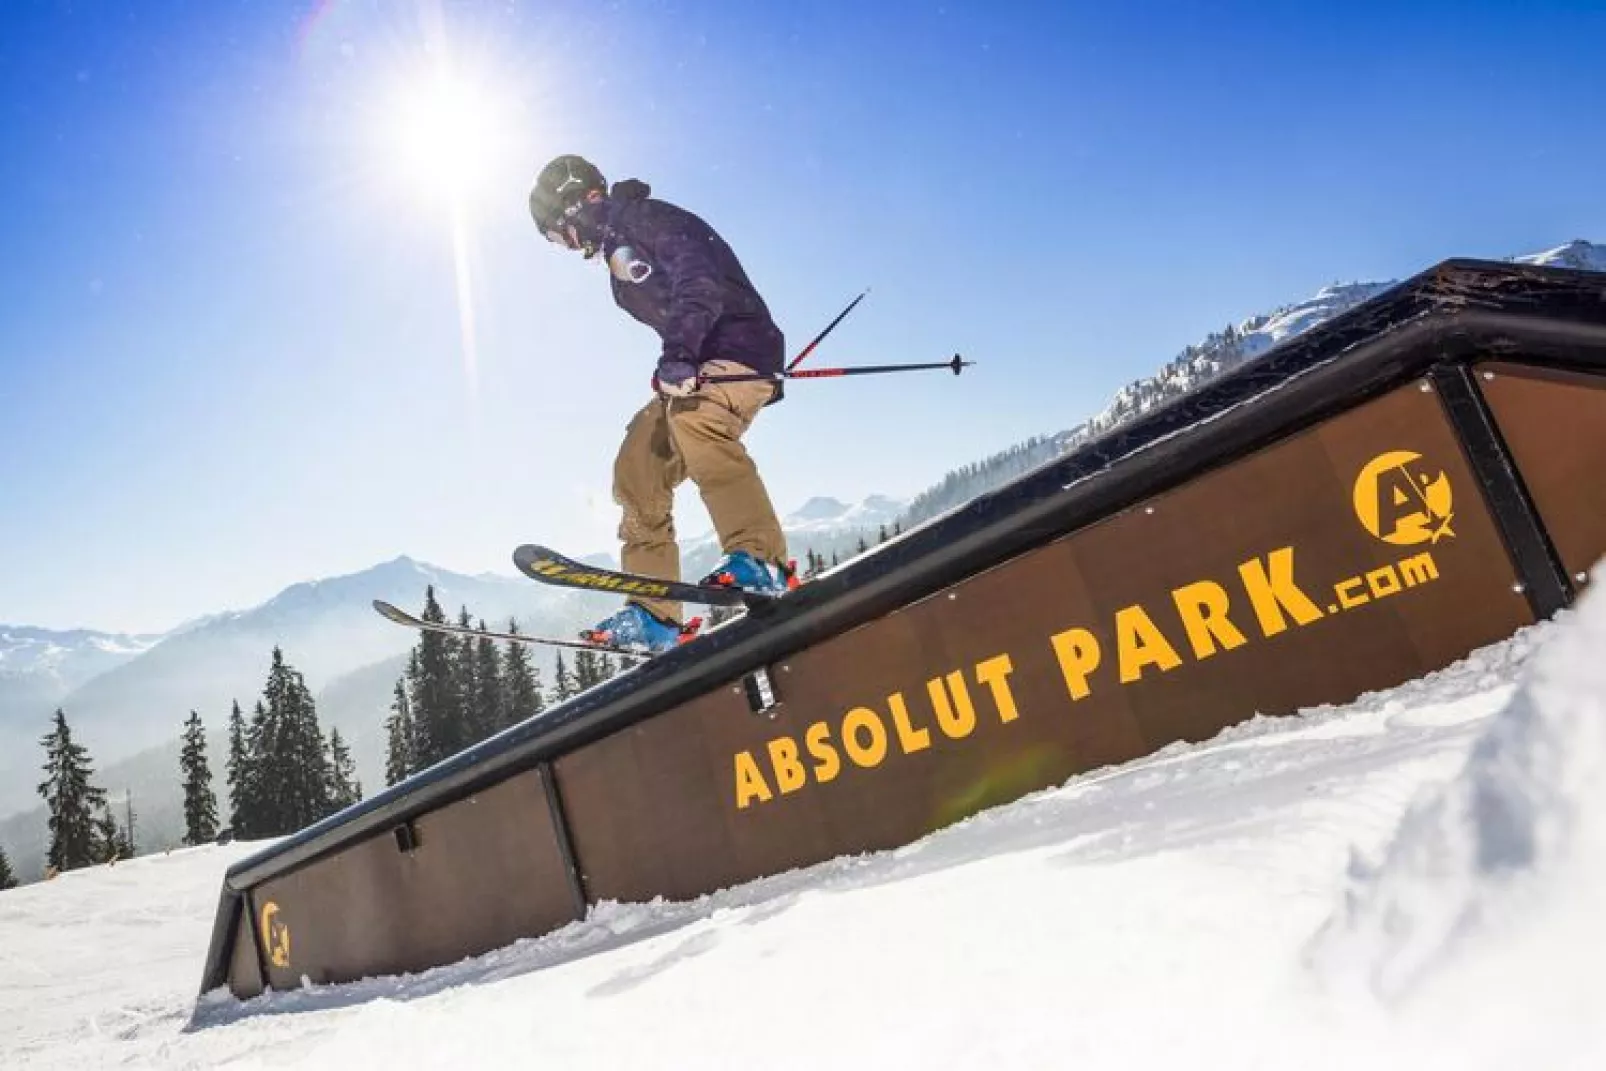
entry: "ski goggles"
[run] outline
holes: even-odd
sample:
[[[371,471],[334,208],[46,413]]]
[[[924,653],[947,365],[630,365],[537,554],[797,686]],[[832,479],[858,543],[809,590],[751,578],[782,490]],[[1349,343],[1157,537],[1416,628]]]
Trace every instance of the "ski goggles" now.
[[[543,235],[551,242],[571,250],[585,252],[589,256],[592,249],[591,243],[581,240],[578,231],[578,215],[588,202],[585,198],[580,198],[569,205],[553,220],[541,228]]]

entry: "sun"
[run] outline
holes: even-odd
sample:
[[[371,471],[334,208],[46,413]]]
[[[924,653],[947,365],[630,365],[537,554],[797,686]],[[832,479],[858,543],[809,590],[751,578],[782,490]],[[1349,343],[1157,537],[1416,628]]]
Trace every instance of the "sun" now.
[[[390,136],[395,166],[406,183],[425,195],[444,198],[458,205],[483,188],[497,167],[499,150],[506,140],[505,108],[495,93],[469,77],[438,64],[433,71],[397,90],[391,114]]]

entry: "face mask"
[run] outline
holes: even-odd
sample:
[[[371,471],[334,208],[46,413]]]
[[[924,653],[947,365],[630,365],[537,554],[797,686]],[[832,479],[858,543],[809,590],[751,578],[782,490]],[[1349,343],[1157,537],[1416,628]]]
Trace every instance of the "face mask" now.
[[[570,205],[555,222],[542,233],[550,241],[571,250],[580,252],[588,260],[594,258],[600,250],[600,237],[591,237],[600,234],[597,218],[591,210],[601,202],[599,198],[593,200],[582,200]]]

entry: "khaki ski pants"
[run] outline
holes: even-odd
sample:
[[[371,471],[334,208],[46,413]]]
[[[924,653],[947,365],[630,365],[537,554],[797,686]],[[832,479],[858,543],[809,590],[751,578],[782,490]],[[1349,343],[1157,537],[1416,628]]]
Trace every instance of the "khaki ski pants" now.
[[[614,499],[621,507],[622,569],[664,579],[681,580],[679,551],[672,513],[675,489],[688,478],[698,487],[724,552],[745,551],[764,561],[786,561],[786,540],[766,489],[741,439],[776,388],[771,382],[708,384],[689,397],[655,397],[631,419],[614,466]],[[663,619],[682,620],[679,602],[633,597],[635,601]],[[702,367],[706,374],[739,374],[753,371],[732,361],[710,361]]]

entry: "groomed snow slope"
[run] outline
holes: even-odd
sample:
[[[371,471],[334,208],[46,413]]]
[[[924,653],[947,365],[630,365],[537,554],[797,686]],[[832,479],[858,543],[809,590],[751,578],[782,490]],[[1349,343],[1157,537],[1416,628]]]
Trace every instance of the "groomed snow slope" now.
[[[0,894],[0,1066],[562,1067],[566,1068],[867,1067],[1596,1068],[1606,1064],[1606,994],[1594,980],[1606,927],[1599,910],[1606,871],[1606,597],[1596,599],[1428,678],[1341,708],[1248,722],[1203,745],[1180,746],[981,815],[900,851],[835,861],[686,904],[607,905],[562,932],[421,975],[269,995],[240,1005],[220,993],[193,1000],[222,871],[257,845],[175,852]]]

